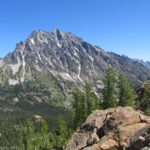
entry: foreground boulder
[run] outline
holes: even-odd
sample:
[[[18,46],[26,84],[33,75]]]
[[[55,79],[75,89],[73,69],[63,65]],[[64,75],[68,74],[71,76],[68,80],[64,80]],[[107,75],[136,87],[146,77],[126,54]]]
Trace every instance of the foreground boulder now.
[[[141,112],[139,111],[135,111],[133,108],[129,107],[119,107],[115,108],[112,108],[104,110],[97,110],[92,113],[87,119],[84,124],[82,124],[80,128],[75,132],[67,145],[66,150],[115,150],[119,149],[135,150],[139,150],[141,149],[146,150],[150,144],[150,117],[146,116]]]

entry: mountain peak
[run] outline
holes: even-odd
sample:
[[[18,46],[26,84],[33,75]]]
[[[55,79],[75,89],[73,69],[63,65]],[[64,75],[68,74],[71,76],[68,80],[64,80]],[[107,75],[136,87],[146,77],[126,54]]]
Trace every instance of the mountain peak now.
[[[57,28],[56,28],[51,31],[54,33],[62,32]]]
[[[33,31],[30,36],[29,36],[25,42],[26,42],[26,44],[30,45],[32,47],[36,45],[38,45],[42,43],[48,43],[48,38],[49,40],[50,33],[42,30],[36,30],[38,31]]]
[[[58,29],[54,29],[51,33],[52,34],[55,36],[56,40],[58,40],[58,41],[62,39],[64,33],[62,32]]]
[[[31,37],[35,37],[41,34],[47,34],[48,32],[41,30],[36,30],[34,31],[30,34],[29,39]]]

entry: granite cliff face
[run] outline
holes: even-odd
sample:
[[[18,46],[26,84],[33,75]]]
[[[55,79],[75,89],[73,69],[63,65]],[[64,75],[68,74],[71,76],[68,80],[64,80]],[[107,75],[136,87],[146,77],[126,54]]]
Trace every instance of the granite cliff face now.
[[[142,83],[145,80],[150,76],[150,69],[144,64],[136,60],[129,58],[125,56],[121,56],[111,52],[106,52],[100,48],[92,45],[86,42],[80,38],[70,33],[66,33],[56,29],[51,32],[40,31],[35,31],[24,41],[18,43],[14,51],[8,54],[7,56],[0,60],[0,81],[1,85],[13,85],[30,81],[34,81],[38,79],[39,84],[45,80],[45,83],[41,84],[50,84],[54,82],[57,84],[54,88],[57,86],[56,94],[60,92],[58,91],[63,91],[63,97],[70,97],[75,85],[82,87],[84,85],[84,81],[88,79],[95,88],[95,92],[96,91],[100,93],[103,86],[102,79],[105,74],[105,71],[108,66],[112,66],[113,70],[124,73],[127,77],[134,85]],[[49,92],[53,93],[53,90],[49,88]]]
[[[19,82],[22,82],[30,78],[34,78],[38,73],[45,72],[49,72],[60,79],[68,80],[72,82],[82,82],[85,80],[89,80],[97,82],[105,74],[105,70],[108,66],[112,66],[114,69],[125,73],[130,80],[138,82],[141,82],[146,79],[150,76],[150,69],[138,61],[129,58],[125,56],[121,56],[114,53],[108,53],[99,48],[88,43],[84,41],[80,38],[70,33],[61,32],[57,29],[50,33],[41,30],[32,32],[32,34],[23,42],[17,43],[16,49],[1,60],[0,65],[1,63],[1,82],[6,82],[6,81],[10,84],[15,84]]]
[[[112,108],[104,110],[97,110],[92,113],[81,126],[73,135],[68,144],[66,148],[66,150],[122,150],[126,149],[129,150],[133,150],[148,149],[150,142],[150,117],[143,115],[143,113],[139,111],[135,111],[133,108],[129,107],[119,107],[117,108]]]

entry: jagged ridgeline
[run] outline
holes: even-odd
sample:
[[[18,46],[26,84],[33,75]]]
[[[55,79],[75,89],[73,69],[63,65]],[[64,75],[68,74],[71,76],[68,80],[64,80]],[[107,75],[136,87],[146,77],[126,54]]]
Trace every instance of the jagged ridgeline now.
[[[44,102],[49,103],[53,105],[60,106],[69,106],[72,102],[72,92],[74,88],[78,85],[82,88],[85,80],[90,81],[93,86],[94,86],[97,93],[101,92],[103,86],[102,79],[105,74],[105,70],[110,66],[116,71],[124,73],[131,83],[135,86],[141,83],[149,77],[150,77],[150,66],[148,62],[147,63],[137,60],[131,59],[125,56],[121,56],[114,53],[106,52],[100,48],[92,45],[86,42],[80,38],[70,33],[61,32],[57,29],[49,33],[41,30],[32,32],[32,34],[24,41],[17,44],[16,49],[5,57],[0,60],[0,80],[1,86],[0,99],[7,102],[12,103],[17,103],[20,101],[25,101],[31,103],[39,103]]]

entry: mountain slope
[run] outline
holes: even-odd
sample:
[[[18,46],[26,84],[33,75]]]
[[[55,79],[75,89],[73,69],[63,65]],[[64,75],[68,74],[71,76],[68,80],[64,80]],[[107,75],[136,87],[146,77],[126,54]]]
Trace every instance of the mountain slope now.
[[[150,76],[150,69],[142,63],[133,59],[131,59],[125,56],[121,56],[114,53],[106,52],[100,48],[92,45],[84,41],[80,38],[70,33],[61,32],[57,28],[51,32],[40,31],[35,31],[24,41],[17,44],[16,49],[1,60],[0,61],[0,83],[3,85],[15,85],[22,82],[37,81],[49,88],[49,89],[53,94],[53,90],[55,90],[55,93],[59,93],[59,91],[63,91],[63,96],[68,98],[71,94],[73,89],[74,89],[75,85],[83,86],[85,79],[89,81],[95,86],[95,90],[99,91],[103,86],[101,81],[104,75],[105,75],[105,71],[108,66],[112,66],[114,70],[124,73],[133,84],[140,84]],[[50,83],[54,82],[54,84]]]

